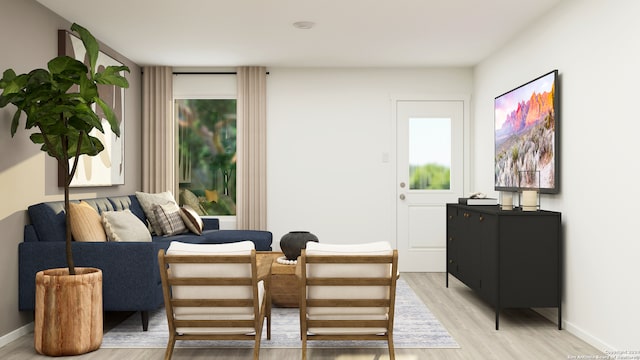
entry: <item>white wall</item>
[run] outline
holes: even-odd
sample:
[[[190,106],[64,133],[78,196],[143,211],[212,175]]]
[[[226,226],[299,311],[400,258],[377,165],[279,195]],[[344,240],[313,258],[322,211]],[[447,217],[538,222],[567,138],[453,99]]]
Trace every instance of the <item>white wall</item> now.
[[[640,2],[633,0],[565,0],[537,23],[480,64],[474,71],[474,169],[475,189],[493,189],[493,97],[557,67],[560,73],[560,157],[561,193],[557,195],[542,195],[541,208],[561,211],[563,215],[564,241],[564,292],[563,296],[565,328],[603,350],[640,350],[640,339],[637,328],[640,323],[640,280],[640,240],[637,229],[637,207],[632,204],[640,168],[636,154],[640,124],[636,110],[640,93],[640,43],[636,35],[640,33]]]
[[[274,233],[274,249],[279,248],[279,239],[288,232],[294,230],[307,230],[317,235],[321,242],[333,243],[348,242],[389,241],[395,244],[395,158],[384,163],[382,155],[396,153],[390,147],[395,136],[392,132],[391,97],[412,94],[470,94],[472,86],[472,73],[470,68],[428,69],[338,69],[278,68],[270,70],[267,81],[267,149],[268,229]]]

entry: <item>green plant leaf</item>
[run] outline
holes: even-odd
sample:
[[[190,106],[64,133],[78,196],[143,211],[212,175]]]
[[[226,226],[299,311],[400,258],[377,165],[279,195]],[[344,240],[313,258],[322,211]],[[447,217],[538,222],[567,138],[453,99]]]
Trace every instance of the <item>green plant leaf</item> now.
[[[96,103],[100,106],[104,113],[113,133],[118,137],[120,136],[120,131],[116,116],[111,107],[105,103],[102,99],[98,98],[96,98]]]
[[[44,135],[41,133],[35,133],[30,136],[31,141],[36,144],[42,144],[40,149],[45,152],[50,156],[55,158],[59,160],[65,159],[65,158],[62,152],[61,139],[57,136],[52,136],[48,135],[47,138],[49,142],[52,146],[48,147],[44,140]]]
[[[122,88],[128,88],[129,84],[126,78],[119,73],[125,71],[130,72],[129,68],[126,66],[107,66],[101,73],[96,74],[95,81],[100,84],[111,85],[115,85]]]
[[[34,69],[22,79],[20,78],[24,75],[17,76],[16,80],[20,79],[21,81],[25,81],[27,87],[38,87],[43,85],[47,85],[51,83],[51,75],[48,70],[42,69]],[[25,86],[22,83],[21,85]]]
[[[99,45],[97,41],[91,33],[86,29],[80,25],[76,23],[71,25],[71,30],[77,32],[81,39],[87,52],[88,58],[89,56],[90,67],[92,78],[95,72],[99,49]]]
[[[53,59],[48,62],[48,68],[51,74],[72,74],[77,76],[77,74],[82,74],[86,73],[88,69],[87,69],[86,65],[79,61],[68,56],[60,56]]]
[[[91,136],[84,132],[78,132],[80,133],[75,133],[73,137],[69,136],[69,141],[68,158],[70,159],[75,157],[76,151],[80,138],[82,138],[82,142],[80,148],[79,154],[82,155],[95,156],[104,150],[104,146],[98,138]]]
[[[16,77],[16,74],[14,70],[12,69],[8,69],[3,72],[3,77],[0,81],[0,85],[1,84],[5,81],[10,81]]]
[[[2,94],[4,95],[8,95],[16,93],[20,91],[23,86],[13,79],[12,80],[7,82],[3,87],[4,90]]]
[[[80,84],[79,82],[80,87],[79,91],[80,95],[87,103],[91,103],[93,99],[98,98],[98,91],[97,86],[92,80],[84,76],[80,78]]]
[[[11,94],[6,96],[4,95],[0,95],[0,108],[2,108],[9,104],[10,103],[12,103],[12,98],[14,98],[13,94]]]
[[[79,130],[83,130],[88,133],[94,128],[95,128],[104,134],[104,131],[101,120],[99,118],[91,109],[91,108],[83,104],[77,106],[83,106],[91,110],[82,112],[83,111],[76,110],[75,115],[71,118],[69,120],[70,125]]]
[[[13,137],[15,134],[17,130],[19,123],[20,117],[22,112],[19,108],[14,114],[11,125],[11,136]]]

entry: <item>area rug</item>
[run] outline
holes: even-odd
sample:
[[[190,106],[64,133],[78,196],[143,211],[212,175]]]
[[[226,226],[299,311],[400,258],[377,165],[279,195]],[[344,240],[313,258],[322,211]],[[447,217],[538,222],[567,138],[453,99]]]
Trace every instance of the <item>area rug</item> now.
[[[396,348],[460,348],[457,343],[417,296],[408,284],[400,278],[397,285],[394,332],[394,343]],[[162,308],[150,314],[149,329],[145,332],[141,331],[140,314],[134,314],[106,333],[103,338],[102,348],[165,348],[168,340],[168,330],[165,310]],[[266,340],[266,327],[263,333],[262,348],[299,348],[301,344],[299,333],[299,308],[279,308],[273,307],[272,312],[272,333],[271,340]],[[386,348],[386,341],[313,341],[308,343],[309,348],[346,348],[350,347],[365,348]],[[176,341],[176,347],[188,348],[218,347],[231,348],[253,347],[253,341]]]

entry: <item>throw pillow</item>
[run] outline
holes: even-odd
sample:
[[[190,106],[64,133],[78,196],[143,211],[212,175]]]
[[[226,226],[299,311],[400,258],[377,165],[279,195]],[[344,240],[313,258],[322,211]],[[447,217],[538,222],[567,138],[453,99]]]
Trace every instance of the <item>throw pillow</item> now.
[[[191,191],[187,189],[180,189],[180,199],[181,203],[185,205],[189,205],[191,208],[195,210],[198,215],[206,215],[206,212],[202,206],[197,196]]]
[[[175,203],[172,193],[168,191],[165,192],[152,194],[153,193],[135,192],[136,196],[141,205],[146,216],[150,224],[152,232],[158,235],[163,235],[160,225],[159,225],[154,213],[154,208],[159,205],[170,203]]]
[[[196,234],[201,235],[204,227],[203,221],[194,209],[187,205],[183,205],[180,214],[185,224],[190,231]]]
[[[156,205],[154,208],[154,214],[164,236],[170,236],[186,232],[187,229],[181,215],[181,211],[177,204],[173,203],[167,203],[169,204]]]
[[[69,206],[70,226],[73,239],[79,242],[101,242],[108,241],[102,224],[101,218],[97,211],[86,202],[81,201],[80,203],[70,203]]]
[[[151,242],[151,235],[143,222],[128,209],[120,211],[107,211],[102,214],[102,221],[109,241],[124,242],[122,241],[133,242]]]

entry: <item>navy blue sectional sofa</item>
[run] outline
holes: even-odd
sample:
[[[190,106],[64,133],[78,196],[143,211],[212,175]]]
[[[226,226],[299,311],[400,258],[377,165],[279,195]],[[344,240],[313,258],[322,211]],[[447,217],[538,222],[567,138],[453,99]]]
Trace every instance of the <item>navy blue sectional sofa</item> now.
[[[171,241],[178,241],[192,243],[225,243],[249,240],[254,241],[257,251],[272,251],[272,233],[267,231],[239,230],[219,230],[218,219],[204,218],[204,230],[202,235],[187,233],[168,237],[153,236],[151,242],[72,242],[75,267],[93,267],[101,269],[103,273],[103,311],[141,311],[143,330],[148,328],[148,311],[156,310],[164,304],[157,255],[160,249],[167,249]],[[39,271],[51,268],[66,267],[65,246],[66,227],[63,201],[38,203],[27,208],[31,223],[24,227],[24,242],[19,244],[19,310],[24,311],[35,310],[35,274]],[[129,209],[146,224],[146,217],[135,195],[87,199],[83,199],[99,212]]]

